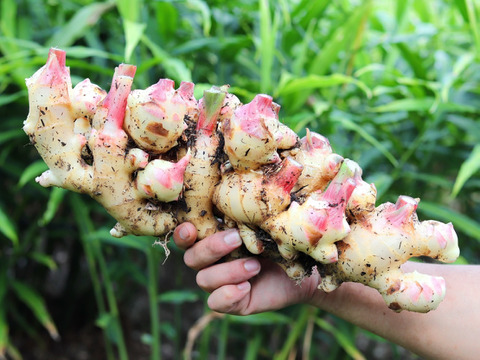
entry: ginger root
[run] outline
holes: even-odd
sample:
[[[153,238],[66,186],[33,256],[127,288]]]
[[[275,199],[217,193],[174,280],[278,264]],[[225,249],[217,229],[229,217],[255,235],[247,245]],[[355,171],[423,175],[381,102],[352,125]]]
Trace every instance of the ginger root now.
[[[117,222],[111,231],[112,236],[120,237],[127,234],[161,236],[171,232],[179,222],[190,221],[197,227],[200,239],[226,228],[237,227],[249,252],[270,258],[281,266],[291,278],[299,281],[317,267],[322,275],[321,290],[332,291],[344,281],[359,282],[377,289],[391,309],[426,312],[436,308],[445,295],[445,284],[442,278],[416,273],[404,274],[399,267],[411,257],[428,256],[446,262],[453,262],[460,255],[453,225],[430,221],[419,222],[415,213],[418,201],[402,195],[395,205],[388,203],[376,206],[376,187],[364,181],[359,164],[334,153],[326,137],[308,130],[303,140],[279,121],[279,106],[267,95],[257,95],[249,104],[243,104],[224,86],[210,88],[198,102],[193,95],[194,84],[185,81],[175,90],[173,81],[164,78],[145,90],[131,90],[136,66],[123,64],[117,67],[108,93],[87,79],[72,87],[65,51],[51,48],[46,64],[26,81],[29,95],[29,113],[23,128],[50,169],[36,179],[41,186],[57,186],[88,195],[98,201]]]

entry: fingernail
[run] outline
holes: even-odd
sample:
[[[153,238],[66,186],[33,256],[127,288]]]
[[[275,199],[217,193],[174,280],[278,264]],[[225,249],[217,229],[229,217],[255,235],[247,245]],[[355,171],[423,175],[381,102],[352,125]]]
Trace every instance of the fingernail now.
[[[259,270],[260,269],[260,265],[258,261],[253,259],[252,259],[245,261],[244,266],[244,268],[249,272],[255,272]]]
[[[241,244],[242,242],[241,238],[237,231],[232,231],[225,235],[224,240],[227,245],[233,246],[237,246]]]
[[[251,286],[249,282],[247,281],[239,284],[237,284],[237,289],[242,291],[246,291],[250,289]]]
[[[190,235],[190,233],[186,227],[181,227],[178,233],[179,237],[183,240],[185,240],[189,239]]]

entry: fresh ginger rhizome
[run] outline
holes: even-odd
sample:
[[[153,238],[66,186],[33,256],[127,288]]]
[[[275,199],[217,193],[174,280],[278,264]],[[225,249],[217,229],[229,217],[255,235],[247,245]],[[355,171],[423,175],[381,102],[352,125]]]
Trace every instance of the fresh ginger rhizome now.
[[[257,95],[249,104],[242,104],[235,95],[228,93],[228,86],[211,87],[198,102],[193,95],[194,83],[184,82],[175,90],[173,80],[163,79],[144,90],[131,90],[136,66],[123,64],[116,67],[109,93],[87,79],[72,87],[65,51],[51,48],[46,64],[27,80],[29,99],[29,113],[23,128],[50,169],[35,180],[43,186],[57,186],[88,195],[98,201],[117,221],[110,234],[119,238],[127,234],[161,236],[170,233],[179,222],[190,221],[197,227],[200,239],[225,228],[238,227],[248,253],[269,257],[280,264],[292,279],[299,281],[311,272],[312,265],[317,266],[322,276],[319,288],[330,292],[346,281],[359,282],[377,289],[391,309],[425,312],[435,309],[445,296],[444,278],[417,273],[403,273],[399,267],[411,257],[428,256],[444,262],[453,262],[460,255],[453,225],[432,221],[419,221],[416,214],[418,200],[401,195],[395,204],[387,203],[376,206],[376,188],[362,179],[362,170],[355,162],[334,153],[327,139],[321,135],[310,131],[301,139],[290,129],[279,121],[279,106],[267,95]]]

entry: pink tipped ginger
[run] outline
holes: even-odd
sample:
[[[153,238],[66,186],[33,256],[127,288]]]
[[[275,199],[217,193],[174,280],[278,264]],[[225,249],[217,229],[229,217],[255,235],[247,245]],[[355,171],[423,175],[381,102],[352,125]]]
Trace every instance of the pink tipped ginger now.
[[[425,312],[435,308],[445,295],[444,279],[417,273],[404,274],[399,266],[413,256],[429,256],[443,262],[453,262],[459,253],[456,235],[452,225],[431,221],[418,222],[415,212],[417,200],[402,195],[396,204],[387,203],[376,207],[376,187],[364,181],[359,165],[333,152],[328,139],[309,130],[302,140],[279,120],[280,108],[269,95],[261,94],[244,106],[235,95],[228,93],[229,86],[212,87],[197,101],[193,96],[194,83],[183,81],[176,90],[172,80],[162,79],[146,89],[132,90],[136,67],[122,63],[116,68],[108,94],[87,79],[78,83],[73,90],[64,50],[51,49],[46,64],[26,81],[29,95],[29,113],[23,128],[49,169],[36,179],[43,186],[57,186],[88,195],[99,202],[117,222],[111,231],[112,236],[120,237],[128,234],[162,236],[171,233],[179,222],[189,221],[197,228],[199,240],[228,227],[238,228],[248,253],[271,259],[280,265],[289,277],[300,282],[316,266],[322,275],[321,288],[329,292],[345,281],[359,282],[377,289],[391,309],[398,311],[403,309]]]
[[[354,174],[354,169],[349,161],[345,160],[336,176],[323,193],[319,191],[312,193],[302,205],[293,202],[288,210],[266,220],[262,228],[270,234],[277,244],[280,254],[286,259],[291,260],[296,258],[299,251],[307,254],[320,263],[329,263],[336,262],[338,257],[335,242],[342,240],[351,230],[346,220],[345,211],[346,205],[355,187]]]
[[[157,83],[144,90],[135,90],[131,92],[128,98],[128,106],[126,115],[124,128],[132,139],[143,149],[157,154],[166,152],[176,145],[178,140],[187,126],[184,120],[186,118],[193,120],[197,117],[197,103],[193,96],[194,83],[186,82],[182,82],[178,90],[174,90],[174,81],[167,79],[160,79]]]
[[[409,258],[419,256],[428,256],[446,262],[453,262],[458,256],[458,240],[451,224],[445,224],[434,221],[419,222],[416,215],[417,200],[406,196],[400,196],[396,204],[388,203],[380,205],[375,210],[351,225],[351,233],[339,243],[339,259],[335,267],[326,267],[326,275],[322,279],[321,288],[327,291],[331,291],[344,281],[354,281],[361,282],[378,290],[390,308],[396,311],[407,309],[419,312],[427,312],[436,308],[445,295],[445,287],[443,279],[417,273],[403,274],[401,267]]]
[[[290,147],[295,145],[297,140],[296,136],[285,132],[283,127],[279,127],[277,115],[273,107],[272,97],[265,95],[257,95],[250,103],[237,108],[232,118],[225,121],[222,128],[225,140],[225,151],[229,159],[232,166],[236,169],[245,170],[250,169],[254,170],[263,165],[281,162],[281,160],[277,150],[282,142],[290,143]]]

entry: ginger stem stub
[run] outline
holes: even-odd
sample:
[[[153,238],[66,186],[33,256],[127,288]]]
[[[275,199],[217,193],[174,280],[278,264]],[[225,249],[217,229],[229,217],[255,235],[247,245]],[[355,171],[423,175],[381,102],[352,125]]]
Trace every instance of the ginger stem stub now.
[[[176,89],[172,80],[162,79],[146,89],[132,89],[136,66],[121,63],[115,70],[108,93],[86,78],[73,88],[64,50],[51,49],[46,64],[26,80],[29,98],[29,112],[23,128],[49,169],[36,179],[41,186],[57,186],[88,195],[99,202],[117,222],[110,233],[119,238],[128,234],[160,236],[170,233],[179,222],[190,221],[197,227],[199,240],[227,227],[238,227],[248,253],[267,257],[278,263],[293,280],[301,281],[316,265],[323,276],[319,288],[330,292],[346,281],[359,282],[378,290],[388,306],[395,311],[407,310],[425,312],[435,309],[445,296],[445,283],[442,278],[418,273],[402,273],[400,266],[411,257],[428,256],[443,262],[453,262],[459,255],[458,240],[452,225],[433,221],[419,221],[416,214],[419,199],[401,196],[396,203],[376,204],[376,188],[362,179],[362,171],[357,163],[334,153],[326,137],[308,130],[302,140],[279,120],[280,108],[269,95],[261,94],[245,105],[228,90],[228,86],[211,87],[199,101],[193,97],[194,83],[184,82]]]

